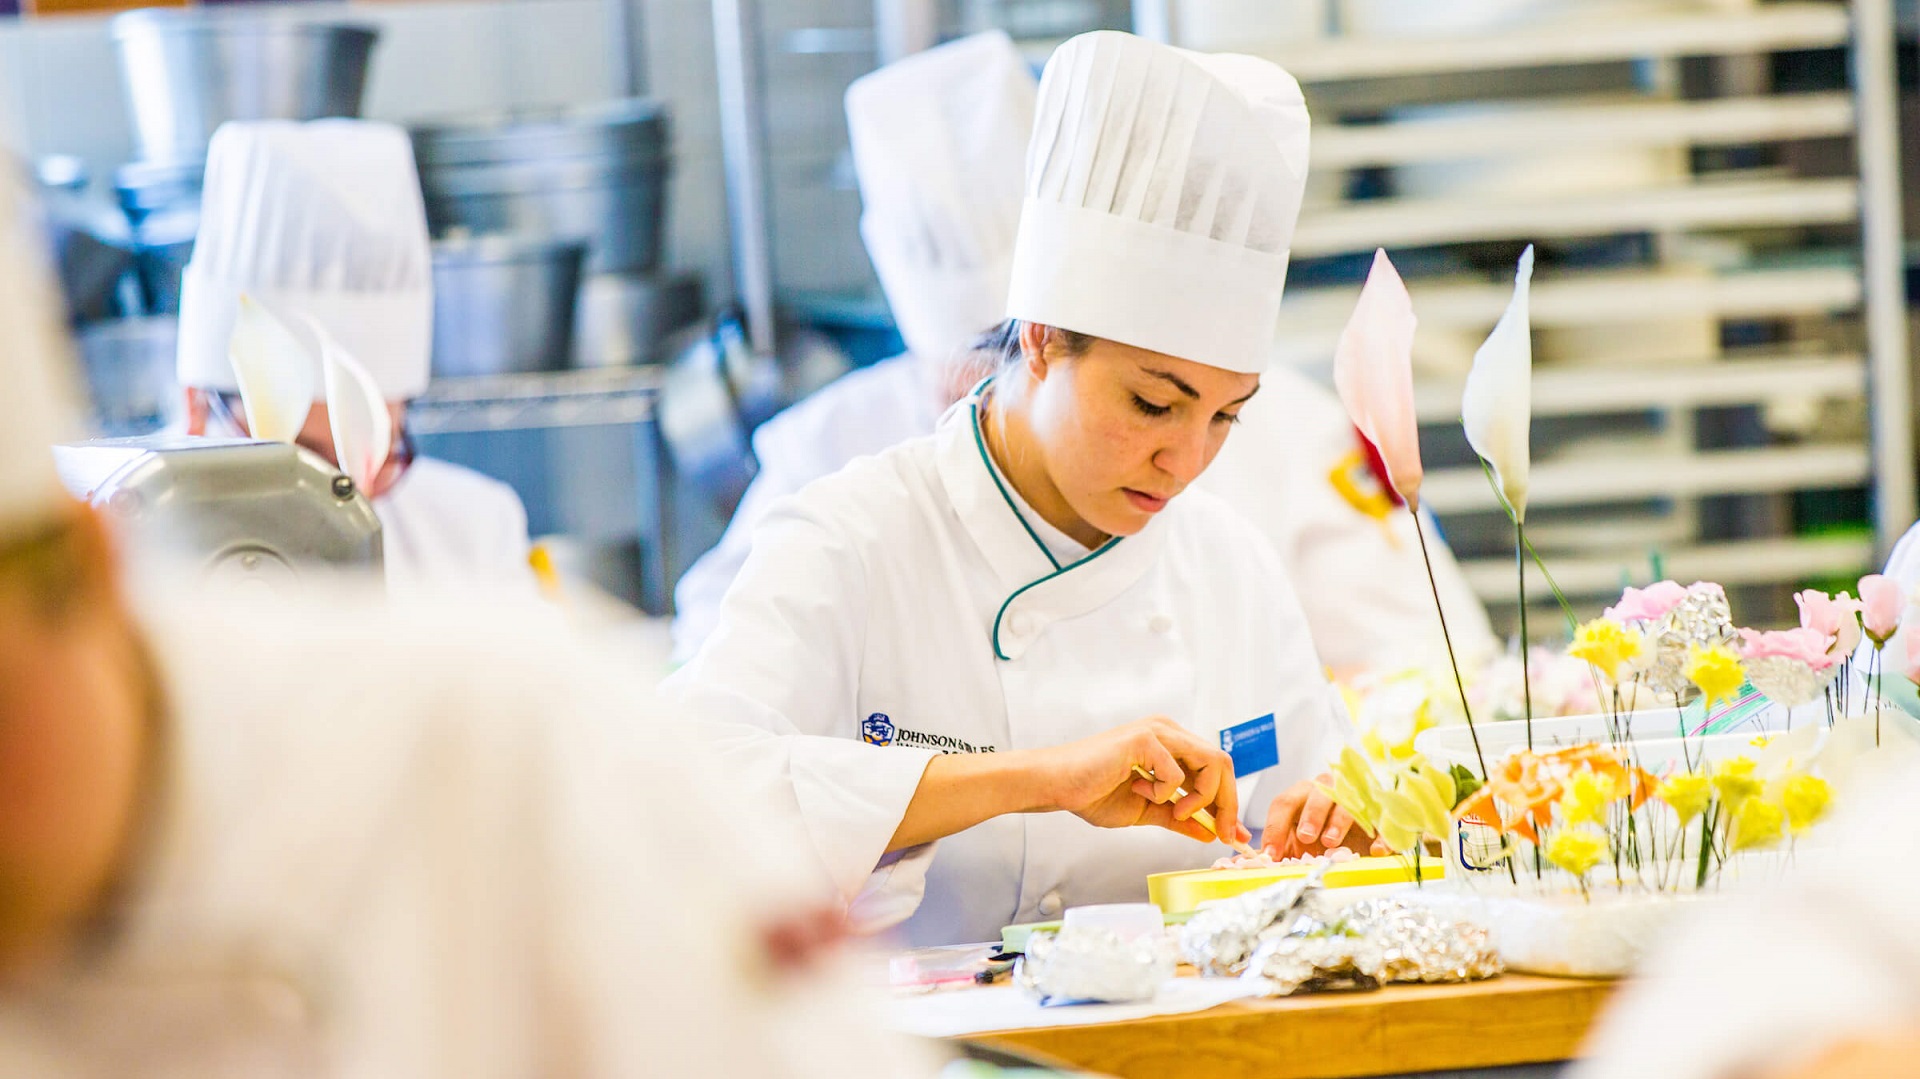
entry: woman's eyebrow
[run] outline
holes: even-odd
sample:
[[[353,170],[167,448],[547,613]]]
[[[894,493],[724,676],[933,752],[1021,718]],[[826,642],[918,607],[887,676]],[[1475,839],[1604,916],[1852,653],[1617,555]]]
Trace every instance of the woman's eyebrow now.
[[[1188,398],[1197,400],[1201,395],[1185,381],[1172,373],[1152,368],[1142,368],[1143,373],[1160,379],[1169,383]]]

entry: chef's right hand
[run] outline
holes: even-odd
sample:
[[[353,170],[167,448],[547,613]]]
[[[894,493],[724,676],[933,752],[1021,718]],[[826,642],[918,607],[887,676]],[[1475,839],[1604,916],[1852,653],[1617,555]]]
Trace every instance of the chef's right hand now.
[[[1238,818],[1238,793],[1230,757],[1205,739],[1164,717],[1153,717],[1046,751],[1046,764],[1052,776],[1052,805],[1101,827],[1159,826],[1202,842],[1215,842],[1215,836],[1191,818],[1197,810],[1210,809],[1223,839],[1234,838],[1247,843],[1251,837]],[[1151,781],[1141,778],[1136,767],[1155,777]],[[1180,786],[1190,792],[1183,799],[1176,795]]]

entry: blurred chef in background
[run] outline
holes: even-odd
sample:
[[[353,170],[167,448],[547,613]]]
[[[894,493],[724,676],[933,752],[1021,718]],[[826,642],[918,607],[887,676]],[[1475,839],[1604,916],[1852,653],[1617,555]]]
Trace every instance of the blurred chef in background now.
[[[1034,79],[1011,39],[998,31],[979,34],[909,57],[855,81],[845,97],[849,131],[863,202],[862,235],[909,352],[844,377],[762,426],[753,438],[761,467],[720,542],[689,569],[676,589],[675,659],[685,663],[714,631],[723,596],[748,556],[755,531],[775,502],[858,458],[932,432],[941,413],[998,364],[998,351],[968,347],[1002,321],[1023,194],[1021,170],[1034,115]],[[1241,410],[1235,435],[1198,483],[1222,497],[1264,531],[1291,574],[1323,663],[1342,676],[1376,665],[1395,670],[1423,659],[1446,661],[1413,523],[1395,510],[1343,408],[1331,392],[1297,371],[1279,365],[1264,372],[1262,392]],[[1485,613],[1438,534],[1429,536],[1450,625],[1463,658],[1491,657],[1497,646]]]
[[[704,646],[666,685],[691,714],[749,719],[785,742],[788,801],[868,929],[892,919],[916,944],[991,939],[1005,924],[1057,917],[1065,906],[1142,898],[1148,872],[1207,865],[1222,851],[1192,815],[1208,808],[1224,840],[1246,840],[1238,815],[1243,793],[1258,816],[1298,795],[1345,743],[1298,602],[1271,545],[1224,502],[1187,488],[1209,465],[1266,368],[1307,167],[1308,114],[1296,82],[1276,65],[1244,56],[1199,56],[1107,31],[1073,38],[1052,56],[1042,80],[1006,313],[1019,321],[1004,365],[943,418],[935,433],[857,461],[778,504],[769,514]],[[756,745],[741,778],[767,789],[767,758]],[[1298,803],[1274,827],[1291,833]]]
[[[855,81],[845,95],[849,135],[863,202],[861,234],[908,351],[844,376],[760,426],[753,437],[759,469],[720,541],[685,572],[675,590],[675,660],[688,660],[713,631],[722,599],[749,554],[754,532],[776,502],[853,460],[932,432],[941,414],[994,366],[996,358],[975,356],[969,345],[1003,319],[1022,197],[1021,164],[1034,117],[1036,79],[1009,37],[998,30],[970,36],[904,59]]]
[[[368,475],[357,477],[382,522],[387,583],[402,591],[444,582],[531,584],[526,511],[511,487],[462,467],[414,454],[405,419],[406,403],[424,391],[429,381],[433,314],[431,245],[411,145],[403,129],[391,125],[355,120],[228,122],[216,132],[209,148],[200,231],[182,283],[177,379],[187,390],[188,433],[248,437],[252,421],[240,397],[241,383],[229,354],[243,303],[257,303],[294,335],[302,353],[284,362],[305,365],[313,403],[303,423],[291,422],[298,444],[341,466],[312,320],[370,375],[386,403],[392,450]]]
[[[0,1072],[92,1079],[125,1076],[916,1076],[935,1070],[922,1048],[874,1031],[819,960],[804,912],[821,895],[804,865],[782,861],[781,820],[757,819],[752,858],[713,859],[713,828],[661,794],[704,770],[699,748],[661,718],[647,679],[569,635],[557,611],[523,599],[377,605],[351,588],[263,605],[199,591],[184,603],[128,599],[101,518],[67,497],[55,479],[49,444],[77,427],[70,358],[51,284],[29,256],[12,188],[0,198],[0,579]]]

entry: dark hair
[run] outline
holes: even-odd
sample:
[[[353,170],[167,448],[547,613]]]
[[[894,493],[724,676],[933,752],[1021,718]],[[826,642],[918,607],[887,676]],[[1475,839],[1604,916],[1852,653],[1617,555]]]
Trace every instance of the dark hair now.
[[[980,335],[970,345],[970,351],[996,356],[1000,367],[1010,366],[1022,359],[1021,332],[1023,323],[1016,319],[1009,319]],[[1093,336],[1057,327],[1048,327],[1049,334],[1059,341],[1061,349],[1068,355],[1077,357],[1086,354],[1095,339]]]

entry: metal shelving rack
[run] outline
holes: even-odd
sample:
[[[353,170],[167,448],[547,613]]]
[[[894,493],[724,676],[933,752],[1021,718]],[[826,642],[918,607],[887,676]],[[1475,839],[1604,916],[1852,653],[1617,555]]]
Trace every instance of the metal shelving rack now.
[[[666,611],[674,582],[677,476],[661,422],[660,395],[666,373],[659,366],[435,380],[408,408],[409,431],[418,436],[599,427],[629,428],[636,476],[651,477],[651,489],[638,498],[637,532],[642,541],[642,594],[650,611]]]
[[[1738,538],[1692,536],[1662,551],[1668,575],[1742,585],[1785,585],[1814,576],[1865,572],[1915,518],[1914,450],[1902,264],[1892,2],[1888,0],[1791,0],[1747,4],[1670,2],[1596,5],[1590,16],[1544,17],[1502,30],[1387,42],[1353,37],[1235,46],[1278,61],[1303,82],[1316,117],[1312,156],[1315,170],[1381,170],[1464,158],[1602,148],[1734,148],[1822,138],[1850,138],[1858,167],[1854,175],[1801,178],[1776,168],[1729,169],[1620,191],[1477,197],[1470,186],[1440,197],[1387,197],[1306,210],[1295,237],[1294,259],[1482,243],[1643,237],[1652,257],[1625,270],[1544,272],[1535,279],[1532,314],[1536,330],[1594,330],[1675,318],[1791,323],[1785,340],[1655,365],[1541,364],[1535,373],[1535,408],[1542,425],[1604,413],[1659,413],[1676,435],[1650,454],[1536,458],[1533,506],[1614,505],[1629,519],[1653,501],[1686,516],[1701,497],[1869,487],[1873,503],[1874,540],[1760,534]],[[1624,62],[1654,74],[1631,102],[1531,99],[1489,116],[1457,111],[1381,121],[1379,107],[1350,123],[1341,102],[1405,95],[1406,106],[1437,76]],[[1699,410],[1812,398],[1865,401],[1872,431],[1869,439],[1705,448],[1692,437]],[[1852,91],[1776,94],[1750,84],[1712,98],[1676,94],[1679,60],[1846,48]],[[1495,322],[1510,292],[1507,280],[1411,280],[1421,325],[1476,338]],[[1290,289],[1282,319],[1289,355],[1326,360],[1358,292],[1356,286]],[[1549,557],[1557,579],[1570,591],[1598,597],[1647,572],[1647,548],[1625,538],[1616,552],[1589,538]],[[1774,242],[1763,263],[1704,271],[1668,261],[1676,237],[1739,241],[1764,229]],[[1444,521],[1497,508],[1478,467],[1431,470],[1423,495]],[[1514,581],[1509,557],[1466,562],[1466,572],[1484,600],[1511,609]],[[1419,392],[1422,420],[1447,425],[1457,420],[1460,378],[1423,377]],[[1180,42],[1177,0],[1140,0],[1136,24]],[[1856,239],[1839,248],[1805,241],[1851,228]],[[1612,510],[1595,509],[1591,530],[1605,535]]]

